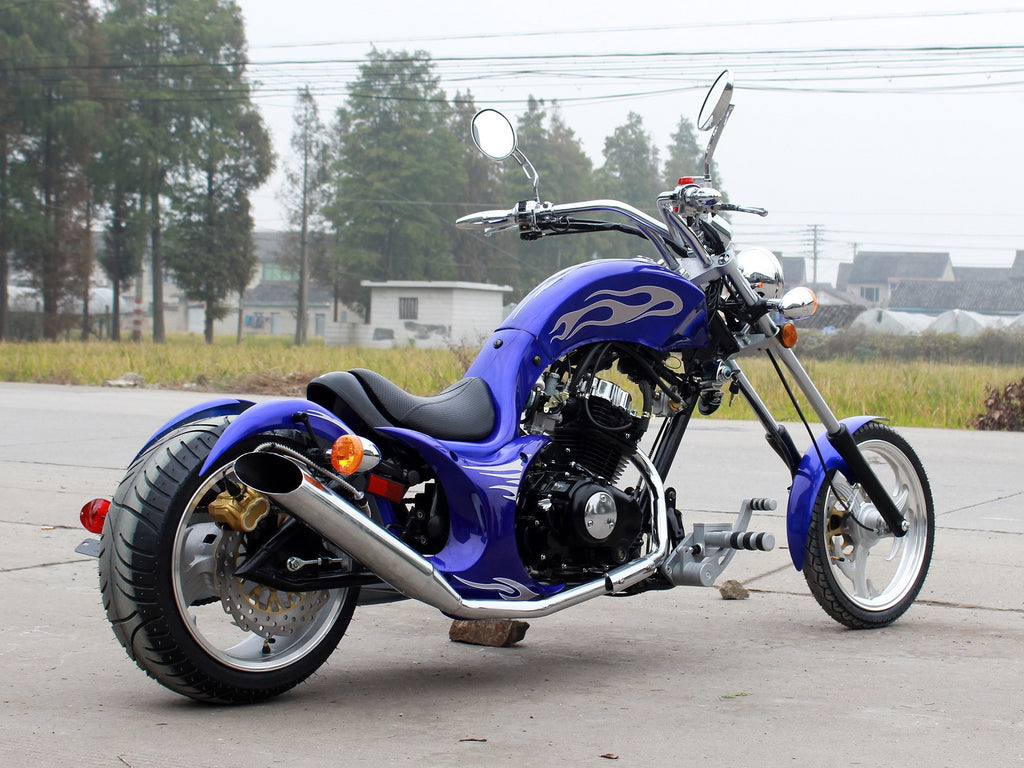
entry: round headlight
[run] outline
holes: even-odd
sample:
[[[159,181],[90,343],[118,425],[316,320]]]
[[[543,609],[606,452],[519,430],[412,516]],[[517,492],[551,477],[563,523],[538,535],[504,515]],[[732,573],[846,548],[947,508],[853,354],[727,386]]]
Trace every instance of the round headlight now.
[[[766,299],[777,299],[784,293],[783,269],[777,256],[766,248],[756,247],[743,250],[736,256],[739,269],[755,292]]]

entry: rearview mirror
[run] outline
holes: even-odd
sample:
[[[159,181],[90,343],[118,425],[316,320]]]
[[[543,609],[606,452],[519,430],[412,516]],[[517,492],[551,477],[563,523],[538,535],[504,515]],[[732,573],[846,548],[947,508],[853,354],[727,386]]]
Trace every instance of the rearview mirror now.
[[[483,155],[497,161],[503,160],[512,155],[516,148],[516,138],[514,128],[506,116],[496,110],[488,108],[480,111],[475,115],[472,121],[472,136],[474,143]]]
[[[697,128],[702,131],[711,130],[718,126],[726,115],[731,102],[733,90],[733,84],[730,71],[726,69],[718,77],[712,85],[707,94],[698,117]]]

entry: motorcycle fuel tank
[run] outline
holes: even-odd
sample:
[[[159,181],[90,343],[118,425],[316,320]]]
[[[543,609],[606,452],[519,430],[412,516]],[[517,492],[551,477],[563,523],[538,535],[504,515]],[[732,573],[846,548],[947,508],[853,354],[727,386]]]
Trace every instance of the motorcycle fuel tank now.
[[[553,275],[528,294],[500,327],[525,331],[535,336],[549,361],[558,358],[571,349],[586,343],[605,341],[621,341],[637,343],[664,351],[706,345],[708,341],[707,309],[703,292],[683,277],[645,258],[598,260],[570,267]]]

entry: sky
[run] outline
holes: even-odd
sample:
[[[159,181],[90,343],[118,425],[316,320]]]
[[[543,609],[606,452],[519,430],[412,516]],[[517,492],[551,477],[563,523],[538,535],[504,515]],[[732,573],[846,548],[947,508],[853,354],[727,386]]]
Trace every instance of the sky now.
[[[328,123],[369,50],[425,50],[431,55],[447,95],[470,89],[479,107],[493,106],[516,118],[530,96],[556,102],[596,167],[602,164],[604,139],[634,111],[641,115],[654,143],[664,150],[682,115],[695,121],[705,90],[721,70],[729,67],[735,80],[734,111],[716,152],[722,183],[734,203],[768,208],[768,218],[731,214],[737,247],[763,245],[789,256],[806,255],[811,276],[812,227],[818,227],[818,280],[833,281],[839,261],[851,261],[855,250],[946,251],[956,266],[1011,266],[1017,249],[1024,249],[1024,130],[1024,2],[977,7],[941,0],[844,3],[765,0],[757,3],[679,4],[598,0],[521,5],[484,0],[429,3],[395,0],[361,3],[314,0],[242,0],[256,101],[270,128],[279,157],[277,174],[253,197],[257,229],[287,228],[280,197],[284,166],[295,161],[289,146],[297,88],[308,85]],[[487,201],[483,208],[512,206],[511,201]],[[540,167],[540,192],[544,199],[545,168]],[[678,169],[684,176],[702,169]]]

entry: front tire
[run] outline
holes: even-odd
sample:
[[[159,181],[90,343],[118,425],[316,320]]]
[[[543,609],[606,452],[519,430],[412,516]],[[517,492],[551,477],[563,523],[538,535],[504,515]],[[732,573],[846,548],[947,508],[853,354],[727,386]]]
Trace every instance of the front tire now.
[[[245,561],[248,536],[211,520],[205,505],[234,481],[230,456],[201,478],[198,471],[231,418],[217,418],[194,422],[174,431],[142,454],[129,468],[114,497],[103,529],[99,573],[105,609],[116,635],[129,655],[146,673],[171,690],[194,699],[218,703],[252,703],[283,693],[307,678],[327,660],[346,630],[357,602],[358,588],[293,593],[280,591],[233,576],[235,567]]]
[[[890,624],[903,615],[917,597],[928,571],[933,549],[935,521],[931,489],[919,458],[904,439],[885,425],[870,421],[853,434],[863,454],[909,524],[906,535],[898,538],[889,533],[877,511],[859,485],[850,485],[840,472],[832,472],[819,493],[810,523],[803,573],[812,593],[825,611],[838,622],[853,629],[877,628]]]

